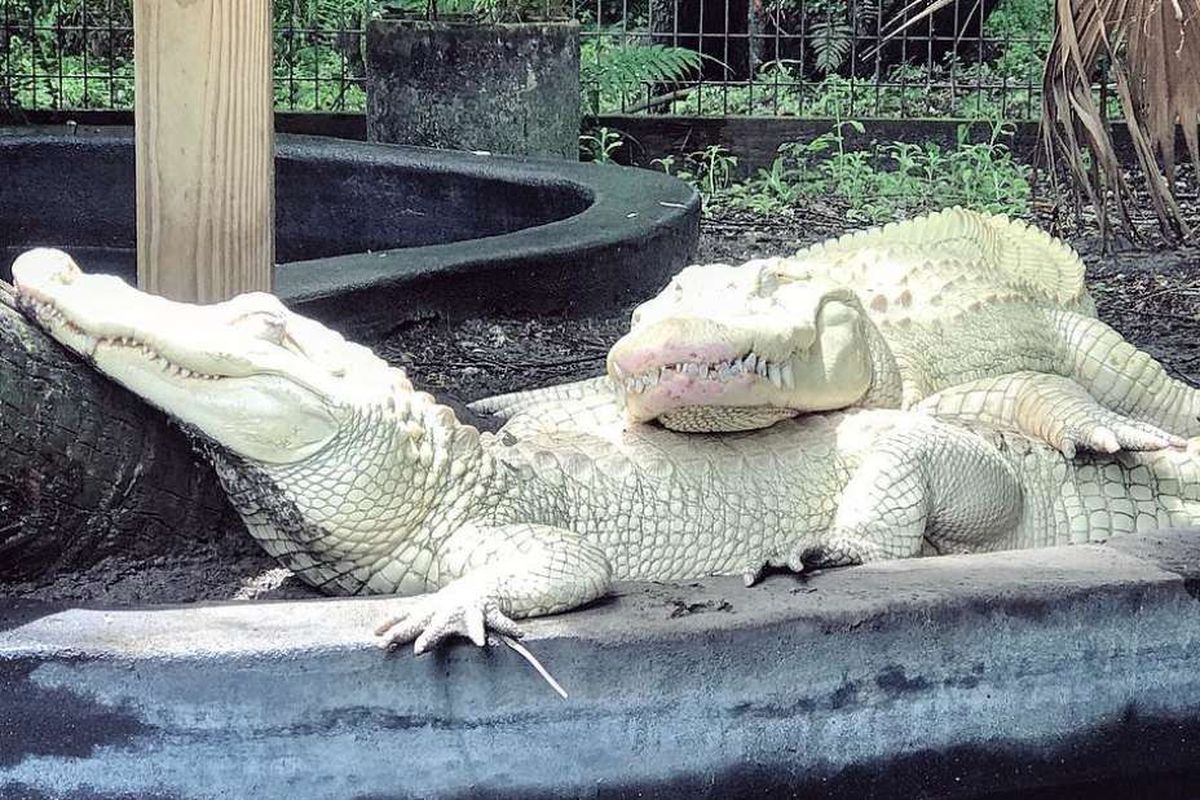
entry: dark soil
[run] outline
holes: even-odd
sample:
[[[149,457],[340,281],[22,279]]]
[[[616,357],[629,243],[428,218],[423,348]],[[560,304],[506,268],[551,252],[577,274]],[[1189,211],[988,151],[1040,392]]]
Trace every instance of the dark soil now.
[[[470,320],[452,325],[435,319],[403,326],[377,348],[382,355],[407,370],[416,384],[456,405],[493,394],[563,382],[601,373],[608,348],[625,330],[631,308],[613,308],[611,313],[585,320],[509,318]],[[1102,318],[1161,361],[1176,375],[1200,384],[1200,250],[1170,249],[1154,243],[1116,248],[1117,252],[1104,254],[1086,228],[1066,237],[1083,253],[1089,265],[1089,281]],[[245,556],[245,548],[233,544],[241,534],[232,531],[230,541],[196,553],[187,563],[107,561],[83,574],[68,574],[40,584],[0,586],[0,591],[35,599],[110,605],[310,596],[314,594],[264,555]],[[696,261],[740,262],[752,257],[784,253],[843,231],[845,218],[836,210],[823,206],[769,218],[743,213],[714,214],[704,221]]]

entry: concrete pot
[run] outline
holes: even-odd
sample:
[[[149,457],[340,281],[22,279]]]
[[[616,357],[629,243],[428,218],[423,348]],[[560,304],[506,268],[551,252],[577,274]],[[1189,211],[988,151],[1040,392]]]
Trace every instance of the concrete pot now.
[[[370,141],[402,143],[438,148],[577,159],[579,127],[579,26],[577,22],[485,25],[386,19],[370,22],[367,31],[366,67],[367,83],[367,132]]]

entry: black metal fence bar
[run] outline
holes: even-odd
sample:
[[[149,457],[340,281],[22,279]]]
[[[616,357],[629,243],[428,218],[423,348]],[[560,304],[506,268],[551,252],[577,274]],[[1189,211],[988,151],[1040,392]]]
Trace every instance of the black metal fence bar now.
[[[568,10],[581,23],[581,102],[586,113],[861,118],[968,118],[1029,119],[1037,114],[1040,103],[1040,74],[1052,27],[1051,0],[960,0],[883,43],[883,35],[905,4],[899,0],[572,0]],[[0,107],[37,110],[133,108],[132,0],[0,0]],[[280,110],[355,112],[365,108],[364,30],[371,16],[383,10],[382,0],[275,0],[275,99]]]

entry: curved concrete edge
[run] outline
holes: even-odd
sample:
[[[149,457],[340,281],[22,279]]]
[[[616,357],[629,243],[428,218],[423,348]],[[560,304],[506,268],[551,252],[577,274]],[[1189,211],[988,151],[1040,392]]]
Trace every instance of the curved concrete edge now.
[[[427,246],[293,262],[276,270],[276,292],[294,309],[334,325],[345,333],[369,339],[403,321],[434,313],[453,320],[475,315],[560,314],[579,316],[620,307],[648,298],[692,260],[699,234],[700,199],[694,188],[669,175],[630,167],[440,151],[413,147],[290,136],[280,148],[280,157],[386,161],[398,159],[434,170],[452,169],[484,179],[574,185],[594,198],[587,210],[560,220],[498,236]]]
[[[692,259],[699,236],[700,198],[692,186],[660,172],[618,166],[459,152],[297,135],[277,136],[277,164],[302,167],[306,164],[348,163],[365,169],[395,167],[435,174],[450,173],[516,185],[570,188],[572,196],[591,198],[591,204],[577,214],[573,208],[546,209],[548,217],[567,217],[503,234],[440,244],[294,261],[276,267],[275,291],[288,305],[353,337],[370,340],[406,321],[436,315],[453,320],[471,316],[557,314],[579,316],[628,305],[651,296]],[[132,180],[132,130],[123,128],[81,128],[74,136],[59,129],[0,128],[0,150],[35,145],[61,148],[65,158],[101,159]],[[133,240],[133,196],[116,184],[103,186],[104,221],[105,241],[73,243],[96,250],[131,248]],[[40,199],[49,217],[69,219],[78,198],[63,193]],[[29,212],[13,206],[7,216]],[[0,212],[5,211],[5,195],[0,192]],[[10,244],[0,236],[0,251]],[[51,246],[65,243],[38,240]]]
[[[53,610],[9,604],[0,634],[0,795],[48,797],[419,797],[724,797],[756,795],[843,797],[974,797],[1055,784],[1054,797],[1071,796],[1062,785],[1096,780],[1086,796],[1101,797],[1120,775],[1198,777],[1200,738],[1200,531],[1135,537],[1117,544],[894,562],[800,577],[777,575],[752,590],[726,578],[675,584],[623,584],[613,598],[588,610],[528,623],[527,644],[571,694],[563,701],[517,655],[501,645],[481,651],[463,643],[429,656],[384,655],[367,632],[394,601],[384,598],[127,610]]]

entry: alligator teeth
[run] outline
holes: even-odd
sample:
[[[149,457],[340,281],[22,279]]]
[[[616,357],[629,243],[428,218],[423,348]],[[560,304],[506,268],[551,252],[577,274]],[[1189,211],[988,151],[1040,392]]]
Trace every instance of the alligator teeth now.
[[[768,377],[771,382],[777,386],[782,386],[782,381],[781,368],[776,364],[770,364],[768,368]]]
[[[761,377],[766,377],[768,372],[768,361],[761,359],[757,361],[755,368],[755,373]]]
[[[757,357],[753,352],[745,356],[742,362],[743,368],[748,372],[754,372],[758,361]]]
[[[793,365],[788,361],[781,369],[781,379],[784,387],[790,389],[795,389],[795,383]]]

